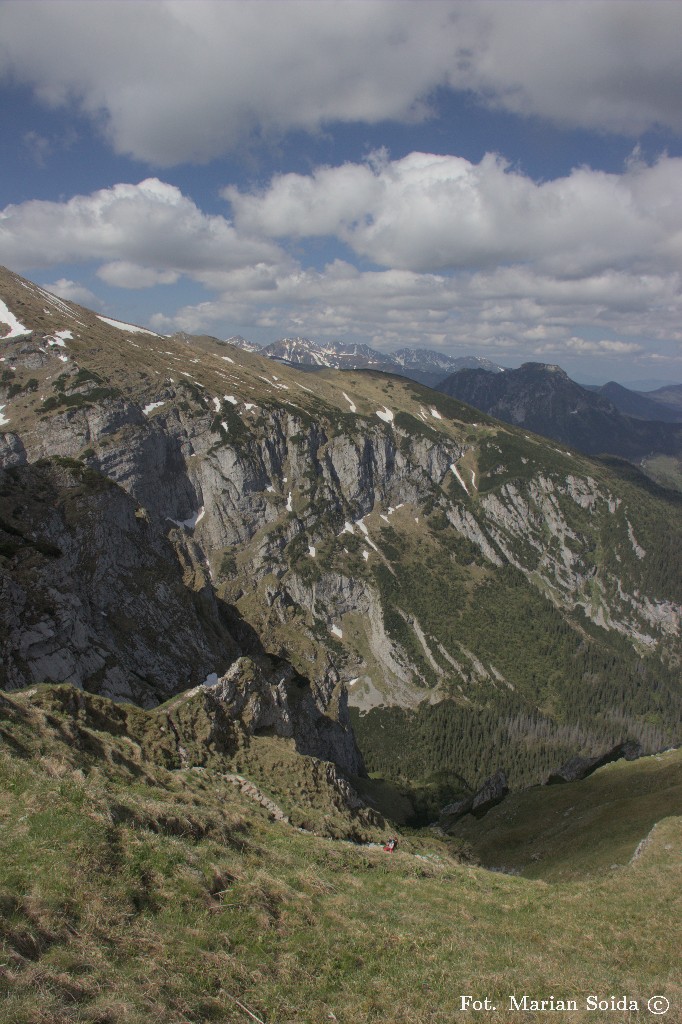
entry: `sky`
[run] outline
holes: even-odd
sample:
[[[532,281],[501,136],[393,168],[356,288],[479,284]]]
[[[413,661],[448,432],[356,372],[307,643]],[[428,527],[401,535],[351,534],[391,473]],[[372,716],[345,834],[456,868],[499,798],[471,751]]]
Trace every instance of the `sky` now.
[[[241,0],[0,0],[0,263],[63,296],[107,314],[169,334],[181,330],[225,338],[239,334],[262,345],[289,336],[366,343],[386,353],[406,345],[486,357],[510,367],[529,360],[560,364],[580,382],[682,381],[682,3],[671,0]]]

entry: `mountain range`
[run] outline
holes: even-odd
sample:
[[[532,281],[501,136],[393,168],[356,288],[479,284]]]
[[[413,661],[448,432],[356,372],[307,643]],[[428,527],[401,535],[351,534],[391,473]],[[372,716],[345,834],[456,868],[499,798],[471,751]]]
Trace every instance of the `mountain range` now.
[[[189,688],[222,678],[238,658],[254,658],[263,676],[305,696],[306,724],[291,724],[308,756],[327,756],[344,768],[380,770],[407,787],[424,814],[462,788],[473,790],[501,766],[514,786],[536,782],[577,751],[592,753],[631,737],[646,751],[678,739],[682,694],[679,681],[682,526],[679,503],[621,464],[600,462],[509,426],[411,380],[370,370],[319,369],[314,374],[207,337],[167,337],[90,312],[3,270],[0,291],[9,330],[2,346],[0,459],[2,463],[2,687],[66,683],[149,708]],[[492,382],[509,376],[473,370]]]
[[[403,348],[390,353],[381,352],[366,345],[337,342],[320,344],[303,337],[283,338],[265,347],[261,348],[240,337],[233,337],[226,341],[246,351],[255,352],[281,362],[296,366],[344,369],[374,369],[382,372],[398,374],[433,387],[446,376],[464,368],[479,368],[495,373],[502,372],[504,368],[485,358],[473,356],[457,357],[423,348]]]
[[[494,375],[478,370],[460,370],[436,385],[437,389],[506,422],[574,447],[587,454],[607,454],[627,459],[637,464],[655,480],[678,489],[682,488],[682,414],[674,404],[676,392],[673,387],[654,397],[629,391],[613,382],[598,388],[586,388],[574,382],[559,366],[539,363],[527,363],[518,368]]]

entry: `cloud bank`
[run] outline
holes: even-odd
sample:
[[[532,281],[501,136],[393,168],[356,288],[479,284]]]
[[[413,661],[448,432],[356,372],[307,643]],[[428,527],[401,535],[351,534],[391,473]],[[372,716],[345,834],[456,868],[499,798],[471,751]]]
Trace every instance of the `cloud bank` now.
[[[413,153],[394,162],[381,152],[363,163],[317,168],[308,175],[277,175],[263,189],[251,192],[227,185],[225,215],[207,214],[177,188],[154,177],[135,184],[120,184],[61,202],[30,201],[0,210],[0,260],[18,269],[93,263],[100,280],[113,288],[140,289],[192,281],[209,297],[172,313],[158,312],[151,322],[156,329],[217,333],[308,333],[314,337],[366,341],[386,349],[412,343],[560,361],[563,355],[648,356],[679,358],[682,354],[682,158],[662,157],[650,167],[634,157],[620,175],[581,168],[553,181],[536,183],[490,153],[476,165],[460,157]],[[305,256],[307,240],[322,238],[328,251],[342,247],[348,255],[319,265]],[[62,286],[75,296],[78,283],[64,277]]]
[[[313,132],[334,122],[408,121],[428,117],[436,89],[464,90],[484,105],[565,125],[637,136],[656,125],[682,132],[682,66],[679,59],[682,5],[661,0],[640,3],[609,0],[516,0],[416,2],[409,0],[317,0],[262,0],[242,4],[199,0],[147,0],[143,3],[5,0],[0,6],[0,74],[31,87],[42,102],[53,107],[74,106],[98,124],[115,150],[158,166],[207,161],[246,144],[297,129]]]

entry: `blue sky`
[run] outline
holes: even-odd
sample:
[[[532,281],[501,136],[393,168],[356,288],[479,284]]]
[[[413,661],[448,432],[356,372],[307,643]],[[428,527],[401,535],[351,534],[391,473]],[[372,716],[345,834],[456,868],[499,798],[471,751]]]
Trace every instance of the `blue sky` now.
[[[177,330],[243,336],[263,344],[291,334],[368,343],[388,352],[405,344],[489,357],[512,367],[530,359],[561,364],[580,381],[682,380],[682,4],[666,2],[478,0],[247,0],[10,0],[0,5],[0,262],[70,299],[167,333]]]

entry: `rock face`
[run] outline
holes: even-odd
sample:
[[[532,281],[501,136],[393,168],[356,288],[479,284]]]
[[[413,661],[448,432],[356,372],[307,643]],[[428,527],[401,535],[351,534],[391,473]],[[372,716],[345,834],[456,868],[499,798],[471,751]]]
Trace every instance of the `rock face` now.
[[[493,807],[502,802],[509,792],[508,782],[505,772],[500,769],[487,779],[478,791],[473,796],[460,798],[445,807],[440,811],[439,822],[440,828],[447,832],[458,821],[467,814],[471,813],[478,818],[482,817]]]
[[[482,817],[493,807],[502,801],[509,794],[509,789],[506,775],[503,770],[498,770],[493,776],[489,778],[475,795],[472,802],[471,813],[476,817]]]
[[[216,730],[227,715],[250,734],[271,730],[277,735],[293,737],[300,751],[335,762],[352,773],[364,772],[349,722],[346,693],[332,668],[312,686],[285,663],[280,669],[239,656],[239,644],[229,630],[229,613],[205,581],[199,590],[188,587],[178,555],[191,565],[182,531],[175,536],[177,548],[149,520],[122,489],[77,463],[61,460],[0,472],[0,539],[5,554],[12,554],[12,572],[0,565],[0,593],[4,607],[0,673],[3,689],[11,690],[37,683],[67,683],[149,708],[206,679],[221,677],[214,685],[200,688],[205,700],[214,705]],[[21,521],[8,513],[21,508]]]
[[[574,756],[554,772],[549,775],[545,783],[547,785],[560,784],[582,780],[590,775],[599,768],[605,765],[621,759],[634,760],[643,755],[642,747],[638,743],[630,741],[618,744],[603,754],[593,757]]]

